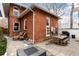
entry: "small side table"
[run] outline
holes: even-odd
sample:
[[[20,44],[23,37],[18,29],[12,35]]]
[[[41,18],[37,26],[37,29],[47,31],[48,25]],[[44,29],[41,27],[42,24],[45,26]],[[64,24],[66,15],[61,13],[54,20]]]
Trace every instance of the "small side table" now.
[[[72,34],[71,36],[74,40],[76,38],[75,35],[76,34]]]

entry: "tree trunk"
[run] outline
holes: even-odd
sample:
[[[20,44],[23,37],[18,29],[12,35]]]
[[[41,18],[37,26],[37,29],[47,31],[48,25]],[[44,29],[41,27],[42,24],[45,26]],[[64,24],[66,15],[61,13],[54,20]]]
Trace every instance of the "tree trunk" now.
[[[72,30],[73,26],[73,15],[74,3],[72,3],[72,6],[70,14],[70,27]]]

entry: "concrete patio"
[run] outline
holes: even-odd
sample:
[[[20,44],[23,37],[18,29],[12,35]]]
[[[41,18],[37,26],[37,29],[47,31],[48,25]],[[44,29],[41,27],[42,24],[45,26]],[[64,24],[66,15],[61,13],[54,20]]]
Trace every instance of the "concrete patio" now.
[[[6,39],[7,37],[7,48],[6,53],[2,56],[17,56],[17,50],[22,48],[22,49],[27,47],[34,44],[32,44],[32,43],[28,41],[22,41],[24,40],[19,41],[21,40],[16,40],[14,41],[11,37],[5,36]],[[51,56],[51,53],[47,52],[47,55],[50,56]]]
[[[44,43],[36,44],[41,47],[42,47],[42,48],[47,50],[47,51],[51,52],[52,55],[57,56],[79,56],[79,42],[78,42],[74,39],[70,39],[70,41],[68,45],[66,46],[62,46],[58,45],[51,43],[53,44],[48,44],[48,41],[42,42]]]
[[[52,44],[47,43],[51,40],[47,40],[43,42],[36,44],[34,44],[46,50],[48,55],[51,56],[79,56],[79,49],[78,45],[79,47],[79,42],[78,42],[74,39],[70,39],[70,41],[68,45],[66,46],[57,45],[52,43]],[[5,36],[7,39],[7,50],[5,55],[3,56],[16,56],[16,53],[17,49],[24,48],[28,46],[28,44],[23,41],[18,41],[20,40],[13,41],[12,38]]]
[[[22,41],[18,41],[20,40],[13,41],[12,38],[5,36],[7,39],[7,50],[5,54],[5,56],[16,56],[16,53],[17,49],[24,48],[27,46],[29,46]]]

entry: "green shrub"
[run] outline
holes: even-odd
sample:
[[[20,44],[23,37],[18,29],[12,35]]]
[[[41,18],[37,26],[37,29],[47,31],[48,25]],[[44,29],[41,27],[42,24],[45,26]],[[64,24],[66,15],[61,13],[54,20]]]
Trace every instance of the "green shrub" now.
[[[5,54],[6,50],[7,42],[6,38],[4,38],[3,34],[0,28],[0,56]]]

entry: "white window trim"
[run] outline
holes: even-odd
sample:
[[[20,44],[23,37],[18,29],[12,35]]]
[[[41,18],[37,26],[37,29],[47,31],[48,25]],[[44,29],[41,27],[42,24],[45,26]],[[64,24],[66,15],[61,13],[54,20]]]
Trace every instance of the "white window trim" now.
[[[16,22],[14,22],[13,25],[13,31],[15,32],[19,32],[20,30],[20,22],[18,21]],[[15,31],[14,28],[14,24],[17,23],[19,24],[19,30]]]
[[[18,18],[20,14],[19,10],[13,9],[13,16],[15,16],[14,13],[15,12],[19,13],[18,14]]]
[[[49,23],[50,23],[50,18],[51,17],[47,17],[45,18],[49,20]],[[50,24],[49,25],[49,26],[45,25],[48,27],[50,27],[50,25]]]
[[[24,30],[27,30],[25,27],[27,19],[24,19]]]
[[[48,18],[49,24],[48,26],[46,23],[46,37],[50,36],[50,34],[47,34],[47,28],[52,28],[51,27],[50,25],[51,21],[50,23],[50,17],[46,17],[46,22]],[[48,29],[50,30],[52,29]]]

